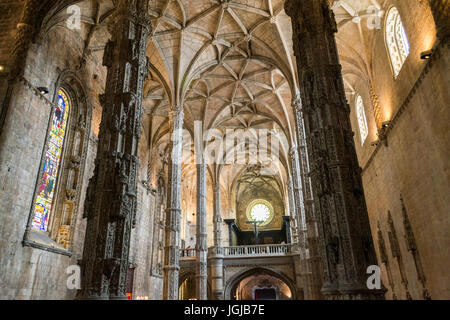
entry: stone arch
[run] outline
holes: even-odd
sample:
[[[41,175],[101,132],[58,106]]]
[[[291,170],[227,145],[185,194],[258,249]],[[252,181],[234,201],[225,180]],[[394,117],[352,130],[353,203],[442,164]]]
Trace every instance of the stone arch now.
[[[195,280],[195,272],[191,269],[179,274],[178,283],[178,290],[182,284],[190,277],[194,278]],[[210,281],[208,279],[207,284],[207,294],[208,300],[211,300],[213,296],[212,293],[212,289]]]
[[[231,300],[231,294],[233,287],[246,278],[254,274],[260,273],[264,273],[271,276],[277,278],[285,283],[289,288],[292,294],[292,299],[296,301],[298,294],[296,290],[295,281],[290,277],[283,272],[274,268],[268,267],[251,267],[243,270],[230,278],[226,281],[224,293],[224,300]]]

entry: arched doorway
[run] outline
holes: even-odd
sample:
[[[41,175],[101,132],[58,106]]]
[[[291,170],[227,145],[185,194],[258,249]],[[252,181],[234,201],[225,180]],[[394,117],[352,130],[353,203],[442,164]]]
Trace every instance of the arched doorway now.
[[[294,286],[291,280],[280,272],[273,270],[262,268],[255,268],[244,272],[230,280],[225,293],[226,298],[232,300],[294,300],[296,296]]]
[[[195,273],[188,273],[181,275],[179,279],[179,284],[178,299],[181,300],[197,300],[196,297],[196,284]],[[208,293],[207,291],[208,300],[212,299],[211,298],[211,287],[209,282],[208,281],[207,287]]]
[[[180,278],[179,287],[179,300],[195,300],[196,298],[196,291],[195,274],[192,273],[187,275],[182,278]]]

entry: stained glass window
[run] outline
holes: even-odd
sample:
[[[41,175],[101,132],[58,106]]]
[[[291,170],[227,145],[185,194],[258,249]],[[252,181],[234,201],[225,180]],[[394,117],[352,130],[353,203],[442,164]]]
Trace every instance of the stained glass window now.
[[[386,21],[386,40],[391,62],[393,69],[395,78],[398,76],[404,63],[410,52],[410,48],[404,27],[401,18],[397,9],[394,7],[389,10]]]
[[[61,158],[62,154],[67,125],[70,109],[70,104],[66,93],[62,89],[58,93],[57,105],[53,115],[49,135],[47,148],[45,152],[41,178],[38,185],[38,189],[34,205],[33,218],[31,225],[38,230],[47,231],[49,217],[54,203],[56,184],[61,162]]]
[[[254,205],[251,210],[250,213],[251,218],[255,221],[259,221],[264,222],[270,217],[270,210],[266,205],[262,203],[257,203],[259,204]]]
[[[361,144],[363,145],[368,135],[368,126],[366,117],[365,113],[365,109],[362,98],[361,96],[358,96],[356,101],[357,115],[361,139]]]

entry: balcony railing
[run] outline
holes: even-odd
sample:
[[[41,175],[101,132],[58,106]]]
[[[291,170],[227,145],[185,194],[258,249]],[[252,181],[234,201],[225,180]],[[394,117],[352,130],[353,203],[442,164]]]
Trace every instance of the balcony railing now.
[[[271,244],[269,245],[256,245],[242,246],[220,247],[221,248],[214,247],[208,248],[208,255],[214,255],[219,254],[224,256],[224,258],[247,257],[259,257],[278,256],[282,256],[289,255],[293,252],[292,244]],[[180,249],[180,258],[183,259],[196,258],[196,249]]]
[[[242,246],[224,247],[224,257],[243,257],[248,256],[246,257],[261,256],[282,256],[287,255],[292,253],[292,249],[290,244],[272,244],[268,245],[260,245]]]
[[[180,249],[180,258],[191,258],[196,257],[196,250],[194,248],[190,248],[188,249]]]

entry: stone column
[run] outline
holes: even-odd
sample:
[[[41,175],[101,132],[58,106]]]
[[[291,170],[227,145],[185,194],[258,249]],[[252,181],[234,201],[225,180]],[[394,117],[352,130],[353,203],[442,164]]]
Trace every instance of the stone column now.
[[[289,216],[282,216],[282,220],[286,230],[285,229],[286,244],[292,244],[293,242],[292,234],[291,229],[291,217]]]
[[[197,165],[197,206],[196,229],[196,298],[199,300],[207,300],[207,254],[206,211],[206,164],[203,158],[201,163]]]
[[[293,198],[294,199],[293,204],[295,208],[297,228],[297,234],[299,255],[297,262],[303,289],[303,299],[312,299],[312,281],[310,271],[307,265],[308,259],[306,252],[308,245],[306,237],[306,222],[304,202],[303,192],[300,177],[300,171],[298,155],[296,145],[289,150],[289,156],[291,171],[291,175]]]
[[[151,29],[151,23],[147,13],[147,6],[144,1],[131,2],[123,0],[118,2],[113,25],[112,40],[107,43],[102,64],[108,68],[105,94],[100,97],[103,109],[94,174],[90,181],[87,193],[84,216],[87,220],[87,226],[83,257],[80,263],[82,270],[82,287],[77,296],[80,299],[126,299],[126,281],[129,262],[130,235],[135,223],[138,167],[139,169],[138,146],[141,134],[142,100],[143,83],[149,72],[149,63],[146,54],[147,39]]]
[[[322,270],[321,259],[318,246],[318,239],[313,197],[311,184],[311,180],[309,176],[309,166],[306,141],[305,136],[305,129],[303,115],[301,108],[301,99],[297,95],[292,102],[296,127],[296,133],[298,145],[297,150],[291,150],[291,165],[295,173],[298,178],[294,179],[298,189],[302,194],[301,208],[302,212],[303,222],[299,222],[298,231],[299,242],[303,242],[302,263],[306,265],[302,267],[310,273],[309,283],[307,284],[308,290],[305,294],[305,299],[318,300],[322,299],[322,295],[320,291],[322,286]]]
[[[450,31],[450,0],[429,0],[429,2],[434,19],[436,25],[437,31],[437,36],[439,40],[443,42],[448,40]]]
[[[225,219],[224,222],[228,225],[229,241],[229,246],[233,246],[233,229],[232,229],[235,222],[235,219]]]
[[[209,260],[211,263],[211,269],[212,289],[215,300],[222,300],[224,292],[223,283],[223,256],[222,237],[222,233],[221,200],[220,185],[217,181],[213,186],[214,223],[214,246],[210,252]]]
[[[384,299],[384,290],[369,290],[366,285],[367,277],[366,271],[368,266],[377,264],[362,184],[361,170],[358,164],[350,121],[350,109],[345,96],[344,86],[335,38],[337,27],[334,15],[327,0],[286,0],[285,11],[292,19],[294,51],[296,57],[301,100],[298,107],[304,115],[305,133],[311,167],[309,173],[311,178],[314,197],[314,208],[318,224],[323,271],[323,282],[322,293],[328,299]]]
[[[222,245],[222,226],[221,205],[221,197],[220,184],[221,183],[217,182],[213,185],[213,195],[214,217],[214,246],[217,247],[221,247]]]
[[[172,136],[169,147],[171,151],[171,155],[169,158],[168,175],[166,221],[165,234],[164,261],[163,300],[178,300],[179,264],[179,242],[180,228],[181,206],[181,183],[182,133],[184,118],[183,106],[177,104],[169,113],[169,124]]]
[[[297,215],[296,211],[295,210],[294,198],[293,187],[293,181],[292,177],[288,177],[287,186],[287,190],[289,209],[289,215],[295,219]]]
[[[306,227],[306,220],[305,213],[303,192],[300,177],[300,169],[298,160],[298,156],[296,147],[290,148],[289,157],[292,172],[292,176],[290,178],[292,182],[293,202],[295,209],[299,242],[300,247],[306,247],[306,239],[305,235]]]
[[[298,231],[297,214],[295,208],[293,185],[292,177],[289,177],[288,180],[287,186],[289,209],[289,215],[291,218],[290,227],[291,229],[292,243],[297,245],[298,247],[299,242]],[[293,250],[297,250],[298,252],[297,248],[293,248]]]

